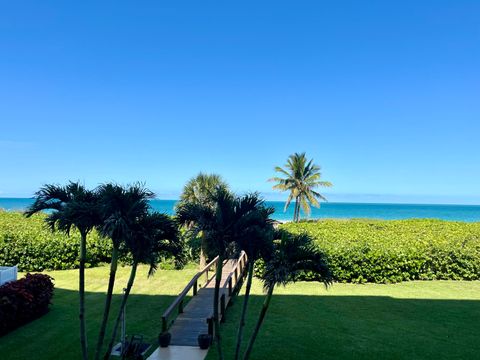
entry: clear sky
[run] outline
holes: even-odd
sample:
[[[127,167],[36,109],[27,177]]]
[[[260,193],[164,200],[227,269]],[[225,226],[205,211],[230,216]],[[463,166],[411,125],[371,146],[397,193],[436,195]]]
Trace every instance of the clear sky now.
[[[327,191],[330,201],[371,201],[480,203],[480,1],[346,1],[254,1],[250,2],[176,1],[2,1],[0,7],[0,196],[30,196],[43,183],[80,180],[91,186],[111,180],[123,183],[142,180],[163,198],[176,198],[186,180],[200,171],[221,173],[236,191],[261,190],[269,199],[277,199],[266,180],[273,175],[273,166],[283,164],[290,153],[304,151],[322,166],[324,178],[336,185]]]

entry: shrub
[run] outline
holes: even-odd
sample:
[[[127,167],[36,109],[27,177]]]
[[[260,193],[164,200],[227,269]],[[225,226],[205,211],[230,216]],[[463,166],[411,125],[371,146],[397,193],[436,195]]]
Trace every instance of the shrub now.
[[[20,271],[42,271],[49,268],[55,270],[77,268],[79,264],[78,260],[79,254],[80,235],[77,231],[73,230],[70,236],[57,232],[53,233],[44,222],[45,215],[39,214],[27,219],[20,212],[0,212],[0,264],[8,266],[18,265]],[[107,239],[101,238],[95,231],[88,236],[87,247],[87,267],[91,267],[110,260],[111,242]]]
[[[431,280],[435,279],[476,280],[480,279],[480,223],[470,223],[423,219],[413,220],[324,220],[283,224],[282,228],[295,233],[306,233],[315,239],[317,243],[325,252],[336,281],[359,283],[369,282],[380,283],[391,283],[410,280]],[[258,264],[257,272],[261,271],[262,264]]]
[[[48,311],[48,307],[52,298],[54,285],[50,276],[43,274],[28,274],[23,278],[0,286],[0,336],[43,315]]]

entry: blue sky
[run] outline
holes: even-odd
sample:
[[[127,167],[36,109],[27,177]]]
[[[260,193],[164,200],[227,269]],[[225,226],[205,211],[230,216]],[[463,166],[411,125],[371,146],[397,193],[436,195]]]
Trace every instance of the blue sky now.
[[[29,196],[43,183],[80,180],[91,186],[107,181],[127,182],[144,181],[163,198],[175,198],[186,180],[200,171],[221,173],[236,191],[259,190],[272,200],[284,197],[273,193],[267,179],[273,175],[273,166],[283,164],[290,153],[304,151],[322,166],[324,178],[336,185],[327,191],[330,201],[480,203],[479,135],[480,131],[480,3],[476,1],[407,1],[217,2],[131,2],[117,1],[93,2],[10,1],[0,4],[0,196]]]

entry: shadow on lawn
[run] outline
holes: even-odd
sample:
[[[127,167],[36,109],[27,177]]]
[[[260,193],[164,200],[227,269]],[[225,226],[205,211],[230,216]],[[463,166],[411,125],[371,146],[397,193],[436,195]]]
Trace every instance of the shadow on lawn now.
[[[465,300],[401,299],[382,296],[314,296],[274,295],[270,308],[252,354],[252,359],[427,359],[469,359],[480,358],[480,343],[478,339],[480,312],[480,301]],[[242,298],[239,298],[230,310],[223,332],[226,348],[231,350],[234,345]],[[249,335],[263,300],[263,296],[253,296],[247,322],[247,335]],[[216,359],[214,351],[209,354],[208,359]]]
[[[78,292],[56,287],[49,312],[42,317],[0,338],[0,360],[43,359],[80,359],[79,325],[78,316]],[[161,317],[165,309],[172,303],[176,296],[170,295],[145,295],[131,294],[128,299],[126,314],[128,335],[137,334],[143,335],[146,341],[153,344],[155,349],[157,345],[157,337],[161,330]],[[86,316],[88,331],[88,338],[89,350],[92,357],[102,317],[105,298],[105,293],[98,292],[86,292],[85,296],[86,302]],[[113,325],[115,315],[117,315],[122,296],[117,294],[113,298],[109,325]],[[107,334],[111,334],[111,328],[107,328]]]
[[[312,296],[275,294],[264,324],[261,330],[251,359],[470,359],[479,358],[480,346],[477,335],[480,316],[480,301],[466,300],[401,299],[379,296]],[[32,359],[78,359],[80,352],[78,333],[78,292],[57,288],[51,310],[47,315],[0,338],[1,359],[15,360]],[[160,330],[162,313],[176,297],[165,295],[140,295],[132,294],[127,305],[127,333],[132,334],[142,334],[156,346],[156,338]],[[86,301],[89,347],[93,350],[102,314],[105,297],[103,293],[87,292]],[[229,359],[233,352],[237,326],[243,298],[239,296],[228,310],[226,320],[222,327],[224,346]],[[251,296],[249,316],[247,320],[247,338],[250,333],[263,300],[263,296]],[[122,296],[114,295],[112,315],[116,313]],[[216,353],[213,349],[208,355],[208,359],[216,359]]]

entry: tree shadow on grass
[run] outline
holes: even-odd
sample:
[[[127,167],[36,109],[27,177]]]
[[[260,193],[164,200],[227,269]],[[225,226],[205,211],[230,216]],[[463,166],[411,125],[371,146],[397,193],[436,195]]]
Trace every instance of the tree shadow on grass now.
[[[78,311],[78,291],[56,288],[49,313],[40,318],[23,326],[0,338],[0,359],[9,360],[80,359],[81,355],[80,349]],[[128,301],[126,313],[127,335],[140,334],[144,336],[146,341],[157,347],[157,337],[161,330],[161,317],[163,313],[176,297],[172,295],[143,295],[131,294]],[[105,298],[105,293],[99,292],[86,292],[86,316],[88,331],[88,340],[89,350],[92,358],[103,313]],[[121,295],[115,294],[113,298],[109,325],[112,326],[121,301]],[[110,326],[107,330],[107,336],[112,330]],[[110,339],[106,336],[106,342]]]
[[[274,295],[269,311],[254,348],[251,359],[471,359],[480,358],[480,343],[477,336],[480,316],[480,301],[462,300],[402,299],[381,296],[330,296]],[[12,360],[39,359],[80,359],[78,319],[78,292],[57,287],[50,313],[0,338],[0,359]],[[127,334],[142,334],[156,346],[156,338],[161,328],[161,315],[174,299],[174,295],[142,295],[132,294],[127,306]],[[86,302],[89,348],[93,351],[102,314],[105,297],[104,293],[86,292]],[[243,296],[239,296],[227,311],[226,323],[221,326],[227,358],[232,358]],[[263,300],[263,296],[253,295],[251,299],[249,314],[247,319],[246,338],[250,335]],[[117,313],[121,295],[114,295],[112,315]],[[213,348],[208,355],[208,359],[216,359],[216,352]]]
[[[274,295],[270,308],[252,353],[252,359],[480,359],[480,342],[478,336],[480,313],[480,301],[464,300],[401,299],[383,296],[322,296]],[[233,307],[229,310],[228,319],[222,331],[226,351],[230,359],[235,345],[238,322],[243,298],[239,297]],[[247,340],[255,323],[263,300],[263,296],[252,296],[246,331]],[[211,350],[207,359],[216,359],[216,352]]]

